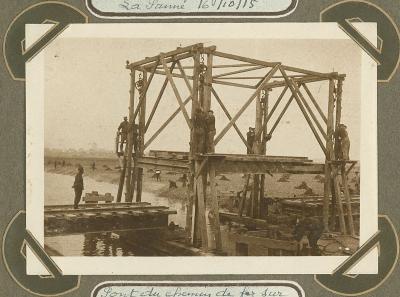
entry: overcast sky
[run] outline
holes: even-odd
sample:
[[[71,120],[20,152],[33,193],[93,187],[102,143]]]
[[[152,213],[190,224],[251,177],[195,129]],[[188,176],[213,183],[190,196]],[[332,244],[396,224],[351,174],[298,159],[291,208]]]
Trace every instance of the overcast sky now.
[[[279,61],[287,65],[323,72],[336,71],[347,75],[344,85],[343,96],[342,122],[347,125],[351,141],[350,158],[359,159],[360,130],[361,50],[352,40],[225,40],[129,39],[81,39],[63,38],[54,40],[46,49],[45,60],[45,147],[65,149],[89,149],[95,146],[102,149],[114,150],[116,130],[123,117],[128,114],[130,75],[125,68],[125,60],[134,61],[174,49],[178,46],[184,46],[203,41],[206,46],[216,45],[218,50],[268,61]],[[321,150],[299,108],[294,100],[268,144],[267,155],[278,155],[305,156],[316,159],[323,158]],[[151,145],[149,149],[176,150],[189,150],[189,132],[183,115],[179,114],[171,124]],[[253,91],[224,86],[214,85],[216,90],[232,116],[243,105]],[[169,116],[178,108],[178,103],[169,85],[146,135],[147,140]],[[218,145],[215,151],[229,153],[245,153],[245,148],[233,127]],[[328,90],[328,82],[309,83],[309,87],[324,111],[327,112]],[[255,116],[255,108],[254,103],[237,122],[244,135],[249,126],[254,126]],[[156,76],[148,93],[147,115],[149,114],[164,77]],[[212,107],[216,116],[217,134],[229,122],[216,101],[212,101]],[[270,96],[270,108],[274,103],[282,89],[275,89]],[[188,95],[187,87],[181,82],[177,83],[184,100]],[[271,121],[271,126],[289,97],[289,91]],[[215,64],[226,64],[227,60],[215,58]],[[254,74],[264,75],[266,70]],[[190,103],[187,107],[190,115]],[[189,60],[183,65],[189,65]]]

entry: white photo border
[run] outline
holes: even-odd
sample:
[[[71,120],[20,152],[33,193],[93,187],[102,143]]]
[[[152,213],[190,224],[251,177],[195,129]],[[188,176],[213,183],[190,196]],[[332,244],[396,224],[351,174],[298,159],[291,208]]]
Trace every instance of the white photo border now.
[[[85,257],[51,257],[65,275],[193,275],[254,274],[330,274],[349,257],[342,256],[286,256],[210,257]],[[282,39],[351,39],[334,23],[266,23],[218,24],[218,31],[215,24],[119,24],[72,24],[56,38],[166,38],[185,38],[189,39],[204,38],[239,39],[243,38]],[[43,246],[44,242],[44,70],[44,49],[26,64],[26,207],[27,215],[26,224],[27,228]],[[361,177],[360,210],[360,246],[378,231],[377,129],[377,64],[366,52],[362,51],[361,91],[361,118],[360,173]],[[378,248],[376,247],[349,271],[353,274],[378,274]],[[36,25],[26,25],[26,43],[28,47],[52,26],[47,24]],[[49,274],[31,251],[27,248],[27,273],[35,275]],[[375,45],[377,32],[375,23],[360,23],[356,27]]]

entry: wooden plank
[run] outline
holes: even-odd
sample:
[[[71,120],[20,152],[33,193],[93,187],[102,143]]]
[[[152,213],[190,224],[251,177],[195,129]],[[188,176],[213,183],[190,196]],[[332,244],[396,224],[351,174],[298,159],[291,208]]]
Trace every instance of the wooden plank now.
[[[178,90],[173,79],[169,70],[165,62],[163,56],[161,59],[161,63],[163,64],[164,68],[165,71],[171,86],[172,87],[176,98],[179,104],[181,110],[184,116],[189,128],[192,129],[192,126],[191,121],[185,107],[185,105],[182,100]]]
[[[211,89],[211,90],[214,97],[217,101],[220,106],[229,120],[232,120],[232,117],[229,112],[226,108],[222,101],[216,92],[214,88]],[[253,150],[252,149],[248,144],[246,139],[236,124],[235,122],[233,125],[233,126],[238,134],[242,141],[249,150]]]
[[[220,133],[215,139],[214,144],[216,145],[237,120],[257,96],[260,91],[264,86],[264,84],[268,82],[270,78],[274,75],[279,68],[279,65],[273,68],[269,73],[262,81],[260,85],[257,89],[250,97],[242,107],[232,119],[228,124]]]

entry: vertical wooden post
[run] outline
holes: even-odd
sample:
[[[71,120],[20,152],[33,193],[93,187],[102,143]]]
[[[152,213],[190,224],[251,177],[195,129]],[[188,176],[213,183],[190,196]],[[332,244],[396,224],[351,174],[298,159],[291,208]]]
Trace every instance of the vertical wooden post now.
[[[325,157],[325,173],[324,190],[323,213],[323,222],[325,231],[329,231],[329,214],[330,194],[334,195],[333,190],[331,194],[331,164],[330,164],[333,148],[333,144],[332,140],[333,134],[333,124],[334,118],[333,120],[334,104],[333,90],[334,86],[332,78],[329,82],[329,92],[328,103],[327,126],[327,135],[326,148],[327,154]],[[334,216],[332,219],[335,220]]]
[[[130,87],[130,92],[129,115],[129,127],[127,141],[127,152],[125,157],[127,160],[127,166],[126,185],[126,189],[125,202],[132,202],[131,196],[132,190],[131,186],[132,164],[133,142],[133,135],[134,121],[133,117],[134,113],[135,85],[135,77],[136,71],[132,69],[131,74]]]
[[[254,140],[253,151],[256,154],[261,154],[261,132],[262,126],[263,112],[261,102],[261,95],[259,92],[256,99],[256,110],[255,131],[255,135],[259,137]],[[260,213],[260,178],[259,174],[255,174],[253,182],[253,194],[252,213],[253,217],[258,218]]]
[[[141,94],[143,102],[141,106],[140,107],[139,116],[138,143],[139,156],[143,156],[144,154],[144,138],[145,124],[146,102],[146,94]],[[143,168],[138,168],[137,173],[137,185],[136,202],[141,202],[142,200],[142,191],[143,185],[142,187],[143,179]],[[143,71],[143,86],[147,86],[147,72]]]
[[[192,244],[196,246],[200,243],[201,239],[201,235],[199,231],[198,216],[198,198],[196,190],[197,186],[194,177],[195,173],[194,146],[195,140],[194,127],[192,124],[192,129],[190,133],[190,153],[189,157],[190,165],[190,177],[189,177],[192,182],[191,194],[193,199],[188,198],[188,203],[192,203],[192,205],[188,205],[188,210],[189,208],[193,211],[187,213],[187,216],[192,216],[187,218],[187,222],[190,221],[192,225],[189,230],[193,230],[191,238]],[[194,60],[193,75],[192,98],[192,103],[191,118],[194,118],[195,111],[199,104],[198,98],[199,84],[199,75],[200,53],[198,49],[194,49]],[[189,229],[189,226],[186,227]]]
[[[127,165],[125,154],[123,157],[123,165],[121,171],[119,185],[117,195],[116,202],[121,202],[121,200],[124,184],[126,172],[126,163]]]
[[[266,138],[268,133],[267,122],[268,115],[269,109],[269,89],[265,89],[265,95],[262,104],[262,131],[261,136],[262,134],[261,147],[261,153],[266,156],[266,146],[267,142]],[[264,196],[265,194],[265,174],[262,174],[260,178],[260,212],[259,217],[264,219],[267,217],[268,213],[268,205],[266,200]]]
[[[200,168],[201,162],[196,160],[196,175],[198,175],[197,181],[195,181],[196,183],[197,200],[198,204],[197,206],[198,220],[198,225],[200,230],[201,238],[201,244],[202,248],[206,251],[208,250],[208,237],[207,233],[206,210],[205,201],[206,193],[202,190],[204,189],[204,185],[203,174],[198,174],[197,171],[202,168]],[[204,171],[206,171],[206,168],[203,168]]]
[[[344,191],[345,201],[346,199],[347,220],[348,230],[351,235],[355,235],[354,224],[352,212],[351,198],[349,193],[347,176],[346,171],[346,163],[342,163],[340,167],[341,167],[341,171],[342,183]],[[335,129],[338,129],[341,122],[342,99],[343,85],[343,79],[339,79],[337,85],[336,111],[336,118]],[[335,146],[338,147],[338,139],[335,139]],[[337,151],[336,154],[336,158],[338,158]]]
[[[221,231],[220,228],[219,211],[218,198],[216,190],[216,180],[215,178],[216,174],[215,165],[213,161],[212,160],[209,164],[210,186],[210,192],[212,207],[212,212],[214,216],[214,220],[213,225],[215,240],[215,246],[217,251],[221,251],[222,249]]]
[[[334,122],[334,118],[335,99],[334,94],[335,84],[334,79],[329,79],[329,95],[327,124],[328,128],[327,134],[328,138],[329,148],[327,146],[327,152],[329,160],[331,175],[330,173],[331,182],[333,182],[334,193],[332,193],[332,196],[335,195],[339,219],[339,223],[340,229],[343,234],[346,234],[346,226],[344,218],[342,202],[341,198],[341,194],[338,177],[338,167],[330,161],[335,161],[335,152],[333,147],[334,127],[333,120]],[[335,216],[332,220],[336,220]],[[334,207],[334,205],[331,206]]]

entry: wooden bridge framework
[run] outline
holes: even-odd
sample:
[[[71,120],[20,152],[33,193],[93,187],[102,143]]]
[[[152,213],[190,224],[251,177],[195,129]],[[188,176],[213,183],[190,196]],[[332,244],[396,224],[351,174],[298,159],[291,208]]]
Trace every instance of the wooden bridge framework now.
[[[335,137],[334,132],[341,122],[342,96],[342,88],[345,75],[334,72],[324,73],[288,66],[278,62],[268,62],[218,51],[215,46],[206,47],[202,44],[194,44],[132,63],[127,62],[126,68],[130,71],[131,80],[130,89],[129,118],[130,125],[138,124],[139,146],[133,155],[133,134],[129,133],[124,155],[124,163],[117,197],[117,201],[121,201],[124,184],[126,188],[125,201],[131,203],[136,189],[136,202],[141,202],[143,175],[143,168],[168,168],[173,171],[189,173],[189,180],[187,208],[187,234],[193,244],[201,244],[204,249],[208,249],[206,221],[205,199],[208,179],[209,178],[213,214],[215,218],[216,246],[220,248],[218,205],[215,186],[215,172],[239,172],[247,174],[248,178],[253,174],[252,207],[251,215],[255,218],[260,218],[266,206],[263,205],[265,171],[304,173],[324,173],[326,177],[324,187],[323,219],[325,230],[329,229],[329,216],[336,217],[335,211],[329,214],[330,202],[337,207],[341,232],[355,234],[351,206],[351,202],[347,187],[347,174],[356,162],[338,160],[334,150]],[[233,127],[246,147],[251,151],[254,155],[220,155],[211,153],[201,154],[194,153],[192,144],[187,160],[172,160],[144,156],[145,150],[180,112],[182,113],[190,131],[190,144],[196,141],[191,119],[197,107],[201,107],[206,113],[210,109],[212,102],[216,102],[223,110],[229,121],[227,125],[215,136],[214,145],[218,144],[228,131]],[[266,156],[267,137],[272,134],[292,102],[297,103],[325,157],[325,164],[315,164],[308,161],[288,157],[277,160]],[[149,139],[145,135],[154,116],[168,84],[171,86],[179,106],[176,110]],[[235,115],[231,115],[213,85],[222,85],[253,90],[251,95]],[[236,123],[243,113],[252,103],[256,105],[254,146],[250,147]],[[314,82],[325,82],[329,83],[328,109],[325,113],[307,86]],[[148,91],[155,75],[163,75],[165,79],[146,121]],[[282,102],[287,91],[291,95],[275,122],[270,126],[270,119]],[[346,225],[341,198],[337,199],[340,195],[339,176],[345,188],[345,201],[348,209]],[[182,79],[190,93],[189,98],[182,98],[175,79]],[[270,109],[270,93],[271,89],[283,89]],[[215,57],[228,62],[224,64],[215,65]],[[182,66],[182,60],[190,60],[194,63],[189,66]],[[191,101],[191,112],[186,106]],[[235,76],[242,73],[249,76]],[[259,76],[250,76],[255,72]],[[346,168],[347,163],[352,166]]]

